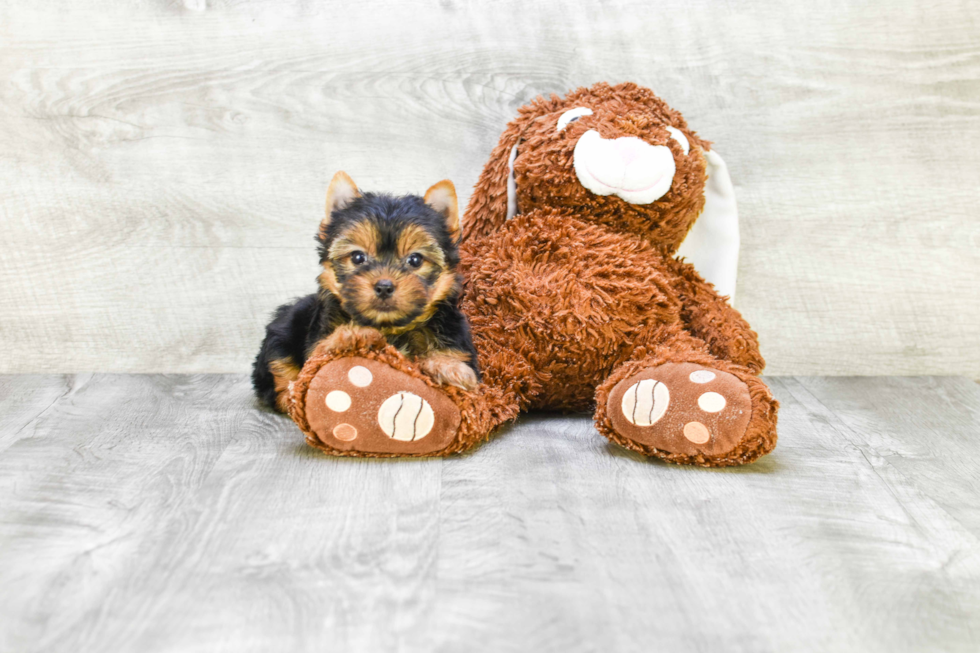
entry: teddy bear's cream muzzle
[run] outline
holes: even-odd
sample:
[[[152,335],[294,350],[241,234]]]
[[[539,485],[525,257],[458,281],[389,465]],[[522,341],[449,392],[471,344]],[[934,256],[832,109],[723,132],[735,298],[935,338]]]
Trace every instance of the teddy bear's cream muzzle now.
[[[595,195],[615,195],[632,204],[649,204],[664,196],[670,189],[676,169],[673,154],[668,146],[652,145],[637,137],[623,137],[612,139],[603,139],[596,130],[589,130],[579,138],[574,151],[574,167],[580,183]]]

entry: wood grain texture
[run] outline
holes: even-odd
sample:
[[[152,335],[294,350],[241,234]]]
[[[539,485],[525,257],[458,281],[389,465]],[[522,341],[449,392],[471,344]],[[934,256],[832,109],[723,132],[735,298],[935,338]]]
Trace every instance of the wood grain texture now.
[[[464,199],[504,125],[518,106],[535,96],[603,80],[632,80],[653,87],[725,156],[735,181],[744,225],[738,305],[761,335],[771,374],[961,374],[980,379],[980,184],[980,4],[967,0],[720,2],[397,2],[317,3],[262,0],[142,0],[128,3],[0,0],[0,221],[0,371],[103,371],[242,372],[256,349],[267,317],[276,304],[314,289],[315,257],[311,239],[320,216],[325,185],[335,169],[345,168],[364,188],[419,192],[440,178],[454,178]]]
[[[71,391],[73,377],[67,376],[37,375],[0,376],[0,414],[3,420],[3,429],[0,433],[0,453],[19,439],[33,436],[33,427],[41,416]]]
[[[98,375],[75,377],[0,377],[0,406],[22,403],[20,416],[0,418],[0,520],[0,652],[69,651],[499,651],[749,651],[974,652],[980,647],[980,512],[976,505],[980,467],[980,387],[964,378],[771,378],[781,406],[781,443],[774,453],[748,468],[708,470],[653,463],[607,443],[585,417],[532,415],[472,454],[443,460],[330,459],[307,447],[292,422],[254,407],[247,379],[239,375]],[[21,399],[28,390],[38,398],[32,408]]]

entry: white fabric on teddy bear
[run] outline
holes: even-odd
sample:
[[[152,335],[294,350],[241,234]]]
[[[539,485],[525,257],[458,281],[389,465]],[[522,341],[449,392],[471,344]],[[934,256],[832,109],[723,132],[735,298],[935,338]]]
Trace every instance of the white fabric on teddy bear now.
[[[704,208],[676,255],[686,258],[705,279],[714,285],[719,294],[729,297],[729,302],[734,303],[740,242],[738,213],[733,185],[724,160],[714,151],[704,152],[707,163],[707,180],[704,191],[706,200]]]

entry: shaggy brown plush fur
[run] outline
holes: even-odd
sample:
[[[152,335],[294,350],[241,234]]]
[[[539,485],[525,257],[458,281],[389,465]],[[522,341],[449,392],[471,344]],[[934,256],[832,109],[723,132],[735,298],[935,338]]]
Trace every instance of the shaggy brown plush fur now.
[[[466,449],[485,437],[499,424],[528,409],[595,410],[596,427],[605,437],[629,449],[672,462],[705,466],[748,464],[775,447],[777,403],[758,375],[764,366],[755,333],[736,310],[688,264],[674,256],[704,205],[707,143],[690,130],[683,118],[649,90],[633,84],[600,84],[559,97],[539,98],[522,107],[502,135],[478,181],[465,217],[460,268],[464,281],[461,309],[470,321],[485,383],[477,394],[441,387],[459,409],[464,421],[453,443],[433,456]],[[590,129],[606,140],[634,137],[654,146],[668,147],[676,169],[668,192],[648,204],[629,203],[615,195],[598,196],[580,183],[573,160],[577,142]],[[293,389],[293,415],[304,430],[303,389],[325,360],[308,362]],[[347,353],[382,360],[398,370],[424,378],[392,350],[366,348]],[[507,219],[509,158],[516,144],[515,172],[517,215]],[[578,106],[593,110],[560,130],[555,127],[561,114]],[[681,131],[691,146],[687,155],[667,127]],[[609,411],[620,411],[615,418],[629,428],[616,429]],[[635,406],[646,400],[637,423]]]
[[[706,164],[702,152],[711,146],[689,129],[684,119],[649,90],[632,84],[600,85],[571,92],[565,97],[540,98],[521,108],[518,116],[505,130],[477,184],[466,215],[461,268],[465,281],[462,309],[469,319],[487,384],[503,390],[502,396],[520,409],[596,410],[596,428],[613,441],[638,452],[680,463],[719,466],[747,463],[774,448],[777,404],[757,375],[764,366],[756,335],[737,311],[688,264],[673,257],[703,207]],[[616,433],[607,415],[608,396],[614,385],[640,371],[669,362],[689,362],[734,375],[747,384],[752,403],[749,423],[734,449],[717,455],[687,455],[636,442]],[[631,204],[614,195],[599,196],[582,187],[572,163],[576,143],[587,130],[596,130],[605,139],[635,136],[653,145],[669,146],[677,168],[669,192],[651,204]],[[519,215],[506,220],[508,157],[517,144],[514,172]],[[555,124],[562,113],[579,105],[593,110],[557,134]],[[687,156],[665,127],[680,129],[691,145]]]

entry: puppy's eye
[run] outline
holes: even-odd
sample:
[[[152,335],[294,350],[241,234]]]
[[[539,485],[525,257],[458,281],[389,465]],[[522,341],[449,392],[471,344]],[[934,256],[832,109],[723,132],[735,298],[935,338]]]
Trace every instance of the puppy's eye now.
[[[560,133],[562,131],[566,128],[568,124],[575,121],[584,116],[593,115],[593,111],[591,109],[584,107],[578,107],[563,113],[558,119],[556,131]]]
[[[413,253],[408,257],[407,261],[410,266],[414,268],[419,268],[423,262],[423,257],[417,253]]]
[[[355,265],[359,265],[363,264],[366,260],[366,254],[361,251],[354,251],[350,256],[351,262]]]

